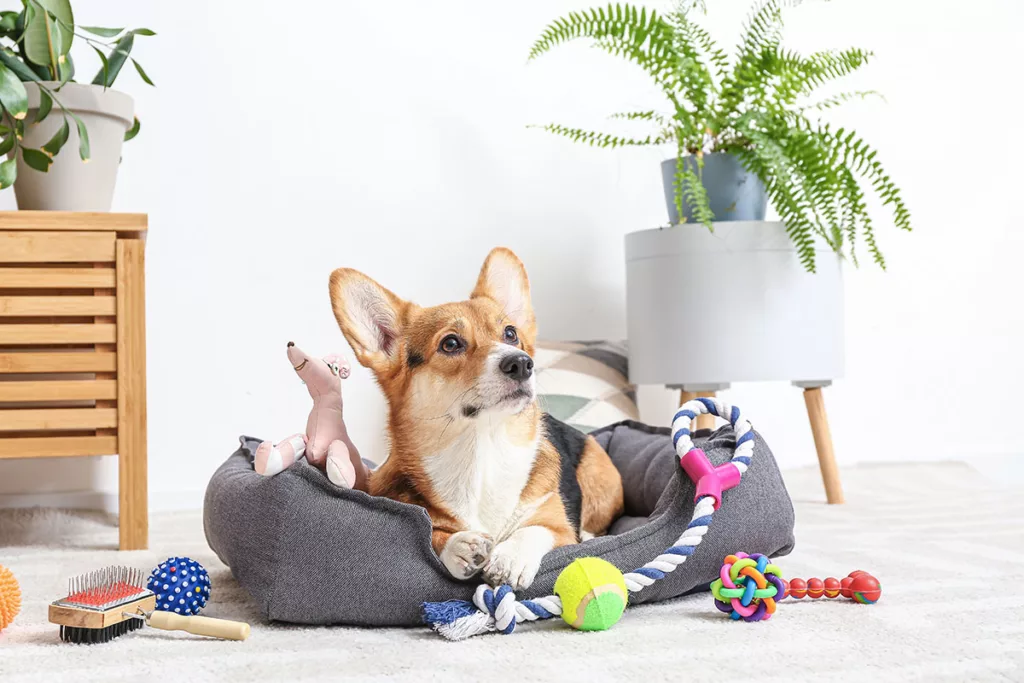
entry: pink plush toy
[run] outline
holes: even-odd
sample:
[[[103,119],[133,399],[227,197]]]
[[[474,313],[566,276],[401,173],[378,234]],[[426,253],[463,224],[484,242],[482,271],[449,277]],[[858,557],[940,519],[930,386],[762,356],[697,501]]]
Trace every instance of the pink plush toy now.
[[[266,441],[260,444],[256,452],[254,466],[257,472],[265,476],[276,475],[304,456],[310,463],[327,472],[329,479],[338,486],[365,490],[368,472],[348,434],[343,418],[343,406],[340,381],[350,375],[350,365],[341,355],[331,355],[321,359],[311,358],[290,341],[287,346],[287,355],[295,371],[305,384],[313,401],[313,407],[308,417],[305,434],[295,434],[276,444]]]

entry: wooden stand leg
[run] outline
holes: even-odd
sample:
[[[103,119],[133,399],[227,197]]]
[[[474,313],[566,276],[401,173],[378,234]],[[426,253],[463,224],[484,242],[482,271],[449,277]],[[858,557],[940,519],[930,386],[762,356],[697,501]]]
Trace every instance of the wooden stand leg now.
[[[716,418],[712,415],[704,414],[695,419],[695,424],[691,423],[691,431],[695,431],[701,429],[714,429]],[[687,402],[696,398],[715,398],[715,392],[698,392],[680,391],[680,406]]]
[[[707,429],[712,431],[715,427],[716,419],[714,415],[706,414],[701,414],[696,421],[698,430]],[[715,398],[716,394],[714,391],[709,392],[698,392],[697,397],[700,398]]]
[[[118,455],[119,459],[120,550],[146,549],[148,545],[148,510],[146,362],[144,277],[144,241],[135,239],[118,239],[116,256],[117,312]]]
[[[680,392],[680,398],[679,405],[681,406],[687,402],[692,400],[698,397],[697,392],[690,392],[682,390]],[[690,430],[691,428],[691,433],[696,430],[695,421],[691,421]]]
[[[836,462],[821,387],[804,389],[804,396],[814,441],[818,457],[828,504],[843,504],[844,500],[838,468]]]

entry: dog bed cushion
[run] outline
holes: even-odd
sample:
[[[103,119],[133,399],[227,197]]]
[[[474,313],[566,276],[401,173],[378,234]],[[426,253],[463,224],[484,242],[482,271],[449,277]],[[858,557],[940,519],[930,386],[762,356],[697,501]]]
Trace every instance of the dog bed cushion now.
[[[540,340],[533,353],[539,402],[543,410],[559,420],[587,433],[609,424],[639,419],[635,388],[628,382],[628,350],[625,342],[601,341],[571,342],[555,342]]]
[[[259,440],[242,437],[242,445],[214,474],[205,494],[204,525],[210,546],[259,605],[266,619],[291,623],[387,626],[422,624],[421,605],[424,601],[470,600],[478,581],[458,582],[448,574],[431,547],[431,524],[425,509],[334,486],[322,472],[302,461],[270,479],[255,473],[250,460]],[[622,474],[625,491],[625,512],[606,536],[553,550],[545,558],[533,585],[517,594],[521,599],[551,594],[558,573],[576,557],[600,556],[626,572],[641,566],[672,545],[690,521],[694,506],[694,486],[679,467],[668,430],[627,421],[593,432]],[[691,558],[673,573],[630,599],[634,603],[663,600],[704,587],[717,576],[723,557],[739,550],[779,557],[793,548],[794,511],[775,460],[760,435],[755,435],[754,459],[740,486],[727,491],[708,535]],[[734,432],[727,426],[695,440],[715,465],[729,460],[734,449]]]

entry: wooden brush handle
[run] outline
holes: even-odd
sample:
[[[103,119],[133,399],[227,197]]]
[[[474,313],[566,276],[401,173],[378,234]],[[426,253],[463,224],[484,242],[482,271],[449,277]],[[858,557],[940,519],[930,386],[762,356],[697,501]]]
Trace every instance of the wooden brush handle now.
[[[246,623],[200,616],[185,616],[169,612],[159,611],[153,611],[148,620],[148,624],[153,627],[167,631],[179,630],[196,635],[239,641],[245,640],[250,635],[250,625]]]

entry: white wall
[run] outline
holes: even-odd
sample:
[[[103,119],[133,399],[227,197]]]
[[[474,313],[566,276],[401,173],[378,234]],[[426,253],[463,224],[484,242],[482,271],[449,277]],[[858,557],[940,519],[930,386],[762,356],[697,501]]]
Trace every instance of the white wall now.
[[[144,130],[125,150],[115,209],[149,212],[148,285],[150,484],[154,508],[198,505],[205,482],[242,432],[277,438],[301,429],[309,404],[283,353],[289,338],[317,354],[346,348],[331,314],[325,285],[331,269],[344,265],[362,269],[401,295],[429,304],[466,296],[487,249],[501,243],[517,251],[529,267],[543,336],[559,338],[624,337],[623,234],[665,222],[658,165],[666,150],[601,151],[577,146],[524,126],[551,121],[601,126],[608,112],[661,104],[638,70],[582,45],[568,47],[527,66],[527,49],[547,21],[590,2],[539,0],[502,3],[397,1],[388,3],[309,1],[296,13],[280,2],[162,2],[76,0],[80,23],[152,27],[159,36],[137,42],[137,55],[159,86],[154,91],[127,72],[119,85],[135,95]],[[879,230],[891,271],[865,266],[847,278],[848,375],[826,394],[840,461],[928,459],[1020,452],[1006,416],[1020,409],[1022,307],[1010,298],[1021,291],[1020,170],[1024,144],[1016,131],[1020,97],[1015,79],[1024,13],[1017,0],[837,0],[790,13],[790,44],[807,49],[855,44],[875,49],[878,60],[850,86],[883,90],[889,102],[854,106],[842,117],[876,145],[914,212],[915,235]],[[785,467],[815,461],[799,391],[784,385],[743,385],[730,392],[765,434]],[[116,490],[115,460],[0,461],[0,494]],[[383,402],[367,371],[359,368],[345,386],[347,422],[367,456],[383,453]],[[731,45],[748,3],[740,0],[713,0],[711,28]],[[667,391],[642,392],[647,420],[664,422],[673,403]],[[14,207],[11,193],[2,194],[3,209]]]

